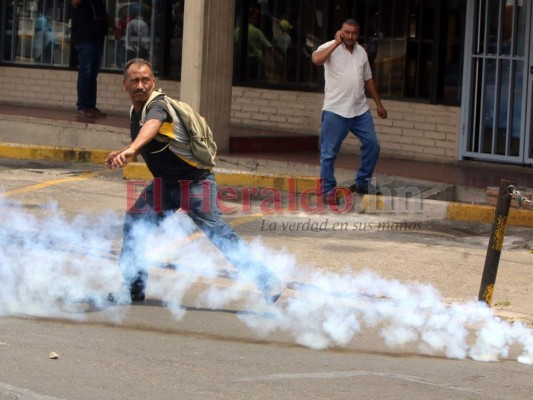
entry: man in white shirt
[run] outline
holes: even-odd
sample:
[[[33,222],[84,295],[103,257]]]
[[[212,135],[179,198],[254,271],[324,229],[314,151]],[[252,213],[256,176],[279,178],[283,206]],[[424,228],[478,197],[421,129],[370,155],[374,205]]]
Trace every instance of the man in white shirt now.
[[[387,113],[380,100],[372,75],[366,51],[357,42],[360,31],[359,23],[353,19],[348,19],[343,24],[341,30],[337,31],[334,39],[323,44],[312,54],[312,60],[315,65],[324,65],[325,71],[325,95],[321,123],[321,169],[322,191],[323,198],[328,202],[336,202],[335,196],[336,180],[334,174],[334,163],[343,141],[351,131],[361,142],[361,165],[357,172],[354,183],[349,187],[350,191],[362,194],[381,194],[378,188],[370,183],[374,169],[378,159],[380,148],[370,110],[365,93],[365,88],[376,104],[378,115],[382,118],[387,118]]]

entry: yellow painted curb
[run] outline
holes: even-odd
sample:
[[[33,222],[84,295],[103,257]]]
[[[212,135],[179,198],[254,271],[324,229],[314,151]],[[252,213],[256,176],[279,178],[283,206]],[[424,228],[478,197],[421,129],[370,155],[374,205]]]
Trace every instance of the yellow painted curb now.
[[[153,179],[153,176],[148,169],[145,163],[133,162],[128,163],[123,169],[123,178],[130,180],[148,180]]]
[[[455,220],[470,221],[474,221],[491,222],[494,216],[494,207],[485,205],[478,205],[459,203],[449,203],[447,210],[447,219]]]
[[[492,223],[494,219],[495,211],[495,207],[486,205],[477,205],[458,203],[449,203],[447,210],[447,219],[454,220],[483,222]],[[507,224],[509,225],[525,227],[533,227],[533,210],[510,208]]]
[[[319,179],[311,177],[293,177],[286,175],[262,175],[237,172],[215,171],[216,180],[218,186],[246,187],[271,188],[286,191],[291,190],[298,193],[301,193],[307,190],[312,191],[318,191],[319,187]],[[137,180],[145,180],[153,178],[145,163],[133,162],[124,167],[123,174],[124,179]]]
[[[319,189],[319,181],[312,177],[293,177],[286,175],[263,175],[235,172],[216,172],[217,186],[243,187],[266,188],[272,188],[284,191],[292,190],[297,193],[302,193],[308,190],[315,194]],[[470,221],[492,223],[494,216],[494,206],[453,203],[439,202],[441,211],[435,211],[439,217],[453,220]],[[390,212],[394,209],[393,199],[386,196],[364,195],[359,206],[359,211],[363,213]],[[153,178],[145,164],[135,162],[127,165],[124,169],[123,175],[125,179],[149,180]],[[511,209],[508,220],[508,225],[527,227],[533,227],[533,210],[523,210]]]
[[[58,146],[41,146],[10,143],[0,143],[0,158],[48,160],[76,162],[86,162],[96,164],[103,164],[110,151],[97,149],[82,149]],[[291,190],[298,193],[302,193],[306,191],[313,193],[317,192],[319,188],[319,182],[317,178],[311,177],[294,177],[287,175],[259,175],[244,173],[219,171],[215,170],[218,186],[232,186],[270,188],[286,191]],[[495,206],[477,205],[459,203],[448,203],[445,218],[453,220],[485,222],[489,223],[493,222]],[[360,206],[361,212],[390,211],[391,206],[384,197],[364,195]],[[533,227],[533,210],[511,208],[507,223],[514,226]],[[123,170],[124,179],[148,180],[153,178],[145,163],[134,162],[127,165]]]
[[[508,224],[515,226],[533,227],[533,210],[517,209],[511,209],[508,219]]]
[[[307,190],[319,190],[319,181],[317,178],[307,177],[293,177],[286,175],[263,175],[234,172],[217,172],[215,169],[215,173],[218,186],[228,186],[270,188],[286,191],[290,190],[294,192],[301,193]]]
[[[360,208],[360,212],[365,213],[373,213],[381,211],[391,211],[392,209],[390,198],[386,199],[385,196],[381,196],[371,195],[368,194],[363,196],[361,201]]]
[[[109,152],[108,150],[90,150],[56,146],[42,146],[8,143],[0,143],[0,158],[23,159],[50,160],[76,162],[84,162],[96,164],[103,164]]]

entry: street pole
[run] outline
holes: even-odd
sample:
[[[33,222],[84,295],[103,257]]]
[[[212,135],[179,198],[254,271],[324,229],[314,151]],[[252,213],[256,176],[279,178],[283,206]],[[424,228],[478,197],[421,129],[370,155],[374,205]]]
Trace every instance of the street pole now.
[[[492,228],[488,246],[484,268],[478,298],[479,301],[483,301],[490,307],[491,305],[499,262],[503,245],[507,220],[509,213],[512,195],[508,193],[508,188],[513,182],[501,180],[500,185]]]

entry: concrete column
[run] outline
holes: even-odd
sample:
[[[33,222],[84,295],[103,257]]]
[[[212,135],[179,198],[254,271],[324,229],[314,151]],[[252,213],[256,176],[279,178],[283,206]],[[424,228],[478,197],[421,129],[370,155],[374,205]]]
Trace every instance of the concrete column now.
[[[182,62],[181,88],[180,99],[189,104],[205,117],[212,130],[220,153],[228,152],[229,143],[229,131],[232,95],[232,76],[234,36],[235,0],[185,0],[184,9],[184,24]]]

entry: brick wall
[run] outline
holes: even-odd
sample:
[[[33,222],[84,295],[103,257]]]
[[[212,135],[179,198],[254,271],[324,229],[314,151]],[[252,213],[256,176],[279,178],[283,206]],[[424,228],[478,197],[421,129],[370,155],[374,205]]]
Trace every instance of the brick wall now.
[[[0,67],[0,83],[2,88],[4,101],[16,104],[33,105],[76,110],[77,91],[76,89],[77,71],[36,69],[9,67]],[[127,93],[122,90],[122,74],[100,73],[98,80],[98,107],[110,113],[127,113],[131,105]],[[166,93],[175,97],[179,97],[179,82],[171,81],[157,80],[157,86],[164,88]]]
[[[460,117],[460,107],[453,107],[387,100],[382,101],[388,112],[388,119],[378,118],[373,101],[369,98],[369,104],[373,112],[376,129],[381,145],[381,155],[385,157],[421,160],[452,163],[458,160],[458,137]],[[276,91],[254,88],[233,87],[232,124],[243,126],[267,128],[276,131],[310,134],[319,134],[323,94],[287,91]],[[341,152],[354,153],[359,152],[359,140],[351,134],[343,144]]]
[[[319,134],[320,126],[320,116],[323,99],[323,94],[289,91],[276,91],[263,89],[240,87],[234,87],[232,93],[232,105],[231,120],[234,125],[266,128],[275,131],[293,132],[308,134]]]
[[[458,161],[459,148],[460,107],[455,107],[407,102],[382,100],[388,112],[388,119],[381,119],[376,116],[374,120],[380,141],[382,154],[395,158],[402,158],[442,162],[454,162]],[[369,102],[374,112],[373,100]],[[356,144],[350,140],[347,145]]]
[[[458,147],[460,108],[389,100],[382,100],[388,111],[389,118],[382,120],[376,116],[373,100],[369,100],[382,149],[381,156],[386,157],[453,163],[458,159]],[[320,135],[320,117],[323,98],[323,93],[315,93],[291,91],[278,91],[254,88],[234,87],[232,94],[231,123],[235,126],[266,129],[274,134],[298,133]],[[50,70],[10,67],[0,67],[0,82],[5,100],[11,103],[55,107],[75,110],[77,71]],[[128,112],[130,104],[128,96],[122,89],[122,78],[120,74],[100,73],[99,78],[98,106],[107,112],[116,113]],[[163,88],[167,94],[179,98],[179,81],[157,80],[157,86]],[[359,143],[355,137],[351,136],[344,142],[341,152],[354,153],[359,152]]]

